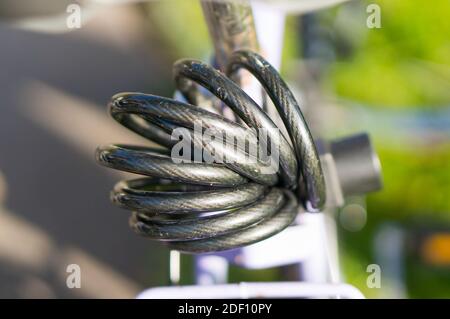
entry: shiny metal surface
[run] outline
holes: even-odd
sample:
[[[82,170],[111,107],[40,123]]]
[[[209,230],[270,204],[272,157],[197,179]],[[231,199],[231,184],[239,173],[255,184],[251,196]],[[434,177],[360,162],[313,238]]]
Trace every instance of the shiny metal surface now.
[[[201,2],[204,14],[208,27],[211,39],[214,45],[216,62],[219,69],[224,71],[228,63],[230,57],[234,51],[246,49],[251,51],[258,52],[259,48],[257,38],[251,7],[249,2],[244,0],[232,2],[203,0]]]
[[[381,165],[378,156],[374,150],[368,134],[364,133],[360,133],[352,136],[330,142],[330,149],[336,164],[339,181],[343,192],[345,196],[363,194],[380,190],[383,186],[381,170]]]
[[[203,128],[239,136],[249,132],[250,140],[262,147],[271,144],[261,139],[251,130],[261,128],[269,130],[268,140],[272,139],[276,126],[263,110],[235,83],[222,73],[199,61],[181,60],[174,64],[174,74],[178,88],[189,103],[185,103],[168,98],[138,93],[124,93],[114,96],[109,106],[109,110],[114,119],[131,130],[163,146],[162,150],[151,148],[123,145],[110,145],[98,148],[96,156],[99,163],[112,168],[149,176],[117,184],[112,193],[112,200],[116,205],[134,211],[129,224],[137,233],[163,242],[172,249],[193,253],[211,252],[230,249],[250,244],[267,238],[281,231],[292,223],[298,211],[296,194],[300,193],[305,207],[311,210],[319,209],[324,204],[325,192],[322,171],[315,146],[297,103],[286,85],[275,70],[258,54],[248,51],[237,51],[231,56],[228,71],[229,76],[244,66],[260,81],[277,108],[290,136],[280,136],[276,145],[280,152],[271,151],[271,156],[280,155],[278,171],[271,173],[264,172],[265,162],[248,159],[250,147],[235,147],[236,154],[232,162],[191,162],[175,164],[170,155],[170,150],[174,143],[169,137],[175,128],[182,127],[189,131],[193,151],[205,149],[214,154],[228,154],[224,143],[212,142],[207,143],[195,137],[194,128],[196,122],[201,121]],[[239,124],[195,106],[199,92],[195,83],[201,85],[229,106],[241,120]]]

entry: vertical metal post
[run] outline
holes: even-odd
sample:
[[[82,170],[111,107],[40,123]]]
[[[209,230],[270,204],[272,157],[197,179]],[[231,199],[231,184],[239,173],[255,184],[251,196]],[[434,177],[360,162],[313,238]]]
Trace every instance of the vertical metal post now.
[[[173,285],[179,285],[180,281],[181,273],[181,268],[180,261],[181,257],[180,252],[173,250],[170,251],[169,260],[169,274],[170,284]]]
[[[223,71],[227,63],[229,57],[235,50],[244,49],[249,49],[258,52],[259,48],[251,5],[246,1],[234,1],[228,2],[220,1],[202,0],[201,2],[204,14],[208,27],[211,39],[214,45],[216,62],[219,69]]]
[[[230,55],[236,50],[245,49],[256,52],[260,51],[254,19],[252,7],[247,0],[223,1],[201,0],[203,11],[215,52],[215,67],[224,72]],[[233,80],[241,86],[243,90],[253,98],[256,102],[261,104],[265,109],[265,100],[264,95],[258,82],[248,73],[242,71],[233,75]],[[236,119],[233,114],[224,109],[222,105],[216,105],[215,108],[219,110],[227,117],[231,119]]]

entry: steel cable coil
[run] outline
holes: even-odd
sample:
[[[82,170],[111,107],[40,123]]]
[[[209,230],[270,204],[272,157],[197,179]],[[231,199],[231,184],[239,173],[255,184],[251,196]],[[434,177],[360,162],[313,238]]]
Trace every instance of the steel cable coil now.
[[[137,233],[165,243],[172,249],[192,253],[212,252],[230,249],[254,243],[267,238],[281,231],[292,223],[298,211],[297,197],[307,210],[318,210],[323,206],[325,199],[324,179],[315,145],[295,98],[276,70],[258,54],[248,51],[237,51],[231,57],[228,65],[227,76],[204,63],[193,60],[180,60],[174,64],[174,76],[178,88],[188,103],[168,98],[138,93],[122,93],[114,96],[108,107],[112,117],[122,125],[162,146],[158,148],[126,145],[109,145],[98,148],[96,154],[97,161],[105,166],[146,176],[142,178],[119,182],[111,193],[112,200],[116,205],[133,211],[129,224]],[[231,79],[242,68],[246,69],[258,79],[277,109],[289,136],[284,136],[265,112]],[[199,85],[211,92],[235,113],[240,120],[235,122],[197,106],[200,102]],[[173,150],[182,137],[172,135],[179,128],[183,128],[187,135],[192,153],[205,151],[219,157],[197,160],[185,150],[188,161],[174,161]],[[201,123],[201,130],[235,137],[246,136],[248,143],[239,144],[236,138],[231,139],[233,152],[223,140],[213,138],[206,141],[195,135],[195,123]],[[265,161],[250,152],[255,143],[259,149],[268,148],[268,156]],[[276,155],[278,164],[273,171],[267,169],[267,160],[274,160]],[[258,135],[256,131],[264,129],[266,133],[265,139]]]

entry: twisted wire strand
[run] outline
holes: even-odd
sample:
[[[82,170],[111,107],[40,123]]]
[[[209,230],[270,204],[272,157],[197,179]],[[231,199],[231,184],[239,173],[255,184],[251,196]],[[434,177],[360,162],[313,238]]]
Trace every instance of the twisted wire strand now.
[[[292,141],[295,150],[297,161],[300,167],[299,176],[302,187],[304,182],[305,190],[301,193],[303,202],[312,209],[320,209],[325,203],[325,182],[318,154],[311,134],[298,104],[294,96],[284,81],[276,70],[265,60],[261,56],[249,51],[240,51],[231,56],[228,66],[227,74],[231,76],[241,68],[244,68],[255,76],[262,85],[277,109],[279,114]]]
[[[158,96],[136,93],[122,93],[114,96],[109,105],[109,111],[115,120],[140,135],[161,145],[162,149],[128,145],[109,145],[97,148],[96,160],[103,166],[147,176],[142,178],[119,182],[111,193],[111,200],[118,206],[133,211],[130,221],[131,228],[139,234],[164,243],[173,249],[189,253],[205,253],[231,249],[254,243],[272,236],[290,225],[299,211],[295,192],[299,192],[303,205],[310,210],[320,209],[325,199],[325,189],[322,171],[313,140],[299,107],[292,94],[275,69],[258,54],[248,51],[236,51],[231,58],[227,73],[230,77],[241,68],[247,69],[259,80],[278,110],[289,136],[284,136],[265,112],[230,78],[204,63],[193,60],[181,60],[174,64],[174,77],[178,88],[188,103]],[[197,85],[203,86],[232,109],[242,123],[237,123],[196,106],[200,94]],[[192,154],[184,154],[190,156],[190,161],[174,161],[173,150],[181,137],[188,138],[193,152],[203,150],[227,160],[192,160]],[[199,121],[202,127],[215,133],[249,137],[248,144],[243,145],[232,139],[232,150],[221,140],[212,139],[205,141],[195,135],[195,126]],[[267,161],[262,160],[251,152],[252,144],[269,149],[269,159],[279,155],[279,169],[267,172]],[[263,139],[255,133],[257,129],[267,129],[267,138]],[[183,128],[186,135],[173,137],[176,128]]]

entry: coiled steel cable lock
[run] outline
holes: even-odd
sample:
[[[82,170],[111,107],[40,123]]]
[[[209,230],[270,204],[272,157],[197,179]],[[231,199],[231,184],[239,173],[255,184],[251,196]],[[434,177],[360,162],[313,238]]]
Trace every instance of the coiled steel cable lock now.
[[[296,99],[276,70],[263,58],[254,52],[241,50],[234,53],[229,60],[226,75],[206,64],[196,60],[180,60],[174,64],[174,75],[177,87],[188,103],[168,98],[138,93],[122,93],[114,96],[109,105],[109,112],[116,121],[138,134],[164,147],[154,148],[126,145],[108,145],[97,149],[96,158],[99,163],[108,167],[147,176],[143,178],[119,182],[112,192],[111,198],[114,204],[133,211],[130,221],[131,228],[137,233],[166,244],[171,249],[189,253],[215,252],[245,246],[268,238],[278,233],[293,223],[301,204],[306,211],[317,211],[324,207],[326,194],[325,179],[315,144]],[[357,185],[366,185],[364,191],[374,190],[380,187],[379,169],[374,162],[374,155],[366,136],[356,137],[356,143],[341,141],[330,145],[336,156],[336,166],[340,167],[344,182],[342,188],[352,193],[362,189]],[[201,122],[202,128],[235,136],[245,135],[252,136],[259,147],[269,147],[275,140],[277,152],[273,151],[279,158],[279,170],[267,174],[264,162],[258,159],[249,161],[249,146],[241,147],[234,145],[236,152],[230,154],[224,143],[213,140],[208,142],[196,140],[193,130],[195,122]],[[231,78],[240,68],[246,69],[259,81],[275,106],[288,134],[275,135],[279,130],[272,120]],[[179,140],[171,138],[174,130],[181,127],[188,130],[194,152],[205,148],[213,154],[234,156],[232,161],[214,162],[202,161],[174,162],[170,150]],[[209,91],[233,111],[239,120],[233,121],[199,107],[201,94],[198,85]],[[358,163],[352,163],[358,156],[363,164],[356,168],[353,178],[344,178]],[[268,137],[264,140],[253,133],[256,129],[265,129]]]

